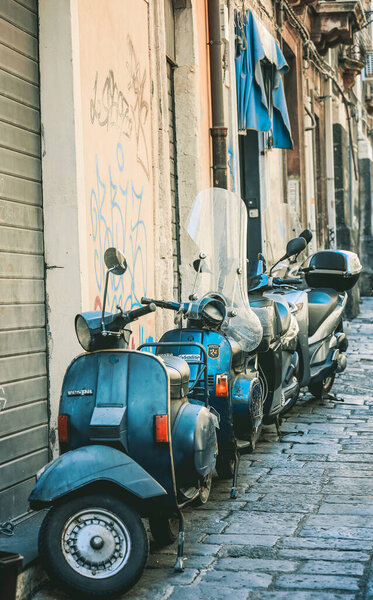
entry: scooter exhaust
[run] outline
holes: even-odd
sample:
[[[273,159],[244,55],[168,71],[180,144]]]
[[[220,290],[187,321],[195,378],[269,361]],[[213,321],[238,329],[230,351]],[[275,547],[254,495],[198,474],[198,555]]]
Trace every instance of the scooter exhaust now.
[[[336,372],[339,373],[345,370],[347,365],[347,358],[345,354],[342,353],[341,352],[337,358],[337,365]]]

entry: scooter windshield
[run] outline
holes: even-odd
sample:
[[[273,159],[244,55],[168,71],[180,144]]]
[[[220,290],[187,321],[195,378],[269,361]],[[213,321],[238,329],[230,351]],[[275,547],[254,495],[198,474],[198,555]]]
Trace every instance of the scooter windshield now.
[[[221,328],[227,335],[240,343],[243,350],[252,351],[258,347],[262,337],[262,328],[258,318],[251,309],[247,295],[246,242],[247,214],[245,205],[239,196],[229,191],[219,188],[212,188],[201,191],[196,197],[187,222],[187,233],[196,245],[196,259],[199,253],[204,253],[207,257],[201,262],[201,270],[197,277],[195,292],[199,298],[218,294],[223,298],[227,308],[226,317]]]

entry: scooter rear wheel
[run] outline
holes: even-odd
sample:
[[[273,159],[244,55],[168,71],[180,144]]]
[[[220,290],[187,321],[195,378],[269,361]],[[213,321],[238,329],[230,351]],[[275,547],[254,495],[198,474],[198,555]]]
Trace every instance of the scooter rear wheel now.
[[[144,569],[148,555],[148,538],[140,517],[136,511],[126,504],[117,496],[110,494],[93,493],[73,497],[53,507],[43,521],[39,535],[39,553],[43,566],[52,580],[56,582],[73,597],[86,598],[110,598],[124,593],[138,581]]]
[[[333,376],[328,377],[321,381],[310,385],[308,387],[309,392],[316,398],[318,399],[329,393],[334,383],[335,375],[331,375]]]
[[[219,479],[230,479],[233,477],[235,462],[235,458],[229,454],[228,455],[224,454],[219,454],[216,461],[216,469]]]
[[[149,527],[154,540],[157,546],[162,547],[172,544],[177,538],[179,530],[179,519],[177,516],[169,515],[162,513],[157,513],[149,516]]]

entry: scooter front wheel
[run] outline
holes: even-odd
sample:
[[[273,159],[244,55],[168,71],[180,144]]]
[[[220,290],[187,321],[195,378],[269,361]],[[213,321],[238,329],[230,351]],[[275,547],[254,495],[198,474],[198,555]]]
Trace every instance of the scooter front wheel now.
[[[308,385],[309,392],[316,398],[322,398],[325,393],[325,395],[329,393],[334,383],[335,377],[336,376],[332,375],[319,382],[312,384]]]
[[[112,598],[124,593],[138,581],[144,569],[148,555],[148,539],[142,522],[137,512],[115,495],[94,493],[71,498],[51,509],[43,521],[39,535],[39,552],[42,563],[49,576],[74,597],[87,598]]]

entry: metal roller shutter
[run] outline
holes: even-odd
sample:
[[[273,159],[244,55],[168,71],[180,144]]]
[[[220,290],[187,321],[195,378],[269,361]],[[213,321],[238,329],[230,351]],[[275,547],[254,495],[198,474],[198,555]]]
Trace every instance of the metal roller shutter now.
[[[27,498],[33,485],[35,472],[48,461],[48,423],[45,313],[41,160],[38,47],[38,27],[37,0],[1,0],[0,5],[0,412],[0,521],[21,514],[27,510]]]

